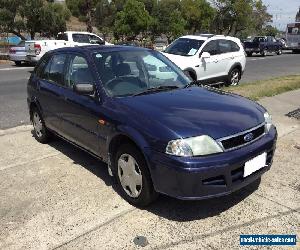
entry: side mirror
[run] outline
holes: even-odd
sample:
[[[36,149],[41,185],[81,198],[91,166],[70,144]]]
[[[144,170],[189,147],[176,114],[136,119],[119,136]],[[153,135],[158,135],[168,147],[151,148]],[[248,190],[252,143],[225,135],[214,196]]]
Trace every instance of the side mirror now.
[[[80,84],[75,84],[73,87],[74,92],[75,92],[81,95],[93,95],[95,91],[94,85],[93,84],[85,83],[78,83]]]
[[[210,58],[211,56],[209,52],[203,52],[201,56],[203,59]]]

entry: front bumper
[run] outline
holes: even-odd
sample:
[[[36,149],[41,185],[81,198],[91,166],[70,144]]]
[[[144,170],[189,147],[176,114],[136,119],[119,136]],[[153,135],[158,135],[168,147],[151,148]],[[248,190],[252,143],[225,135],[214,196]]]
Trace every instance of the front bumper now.
[[[204,157],[178,157],[169,155],[151,150],[147,152],[147,158],[151,174],[154,187],[157,192],[181,199],[203,199],[226,195],[244,187],[258,179],[262,174],[270,169],[276,145],[277,133],[276,128],[272,127],[269,133],[265,135],[260,139],[244,147],[231,151]],[[243,175],[245,162],[264,152],[267,152],[267,166],[244,178]]]

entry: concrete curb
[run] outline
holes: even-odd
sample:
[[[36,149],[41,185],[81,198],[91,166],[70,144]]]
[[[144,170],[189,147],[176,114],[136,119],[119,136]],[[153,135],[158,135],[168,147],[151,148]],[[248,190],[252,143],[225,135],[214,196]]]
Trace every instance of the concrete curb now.
[[[31,125],[23,125],[19,126],[7,129],[1,130],[0,131],[0,136],[6,136],[4,135],[14,134],[16,133],[29,131],[33,129],[33,126]]]

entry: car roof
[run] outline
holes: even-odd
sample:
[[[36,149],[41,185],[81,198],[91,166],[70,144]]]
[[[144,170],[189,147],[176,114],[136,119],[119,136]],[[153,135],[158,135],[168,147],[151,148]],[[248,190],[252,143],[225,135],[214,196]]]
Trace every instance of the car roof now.
[[[60,48],[50,51],[54,53],[57,52],[62,52],[60,53],[67,52],[78,52],[91,53],[104,52],[123,51],[150,51],[151,49],[144,48],[140,47],[132,46],[112,45],[85,45],[87,46],[68,47]]]
[[[196,40],[200,40],[205,41],[211,39],[211,38],[216,39],[221,38],[231,40],[239,40],[238,38],[234,37],[221,35],[207,34],[202,34],[198,35],[188,35],[180,37],[181,38],[192,39]]]

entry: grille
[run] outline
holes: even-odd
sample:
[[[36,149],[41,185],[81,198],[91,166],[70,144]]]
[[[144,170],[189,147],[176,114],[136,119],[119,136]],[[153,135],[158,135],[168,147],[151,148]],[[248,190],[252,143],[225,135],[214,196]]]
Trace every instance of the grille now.
[[[251,130],[248,130],[244,132],[232,136],[228,138],[222,139],[220,141],[222,145],[225,150],[229,150],[234,148],[239,147],[252,142],[254,141],[264,134],[265,130],[265,128],[264,124]],[[249,134],[252,133],[251,140],[245,140],[245,136]]]

